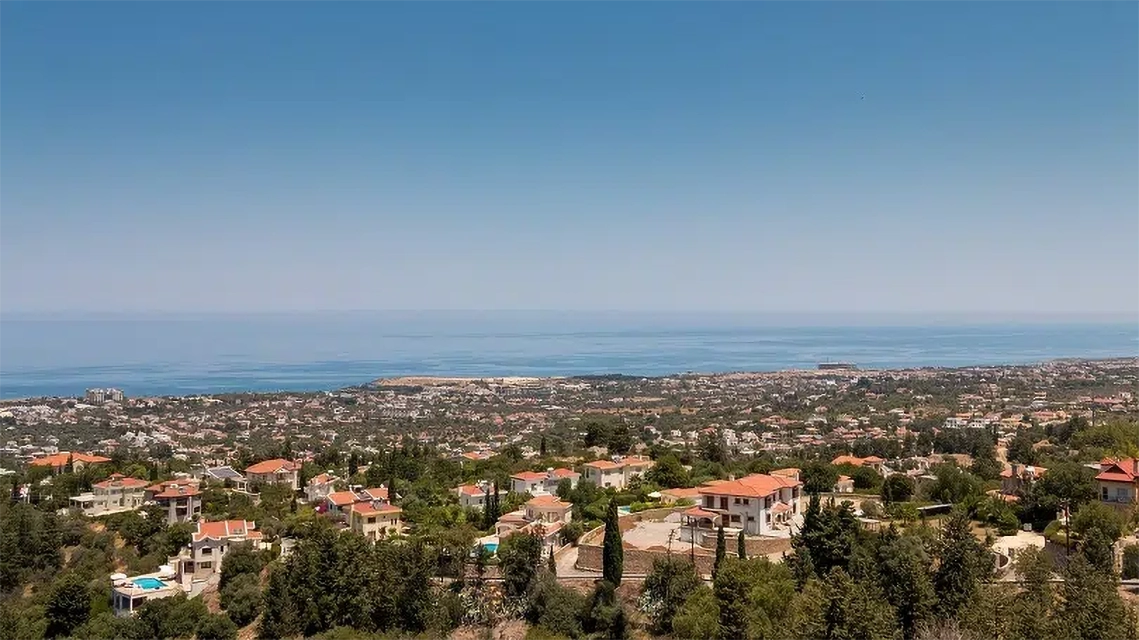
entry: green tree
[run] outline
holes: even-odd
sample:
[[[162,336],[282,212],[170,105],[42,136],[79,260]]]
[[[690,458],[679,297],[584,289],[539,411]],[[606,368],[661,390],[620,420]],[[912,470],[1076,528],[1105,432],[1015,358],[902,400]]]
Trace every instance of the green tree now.
[[[675,454],[670,453],[662,456],[656,460],[654,466],[645,473],[645,479],[663,488],[671,488],[684,487],[690,484],[689,474]]]
[[[1093,529],[1097,529],[1109,543],[1113,543],[1122,537],[1126,531],[1126,520],[1120,513],[1113,508],[1099,501],[1092,501],[1081,505],[1072,518],[1070,525],[1072,533],[1082,537],[1088,536]]]
[[[1049,556],[1041,550],[1031,547],[1026,547],[1019,552],[1016,562],[1015,569],[1022,581],[1021,589],[1013,598],[1010,620],[1011,634],[1013,638],[1028,640],[1049,637],[1049,616],[1053,606],[1054,596],[1050,582],[1053,572],[1053,565]]]
[[[747,556],[745,538],[743,530],[741,529],[738,534],[737,539],[737,555],[739,559],[746,560]]]
[[[722,524],[720,524],[717,529],[717,533],[715,557],[712,573],[714,578],[726,555],[726,543],[724,529]]]
[[[534,578],[541,563],[542,549],[541,540],[535,536],[522,534],[513,534],[501,541],[497,553],[505,590],[508,595],[515,597],[522,597],[527,591]]]
[[[1122,556],[1122,573],[1121,577],[1125,580],[1130,580],[1139,579],[1139,544],[1129,544],[1124,548]]]
[[[876,564],[878,571],[878,584],[885,598],[895,608],[897,620],[902,632],[902,636],[908,640],[915,638],[920,628],[931,619],[937,598],[929,568],[932,562],[921,540],[912,536],[899,536],[890,529],[883,537],[876,554]]]
[[[1080,554],[1073,555],[1063,573],[1064,581],[1060,583],[1058,601],[1054,611],[1051,637],[1078,640],[1093,640],[1135,637],[1135,619],[1130,615],[1118,592],[1117,582],[1112,575],[1096,570]]]
[[[809,494],[814,495],[831,492],[838,480],[838,474],[832,465],[820,462],[810,462],[802,468],[801,478],[804,484],[804,490]]]
[[[673,620],[672,626],[674,637],[679,638],[700,638],[713,639],[720,638],[720,614],[717,599],[712,589],[701,584],[692,593],[679,609]]]
[[[908,501],[913,495],[915,491],[914,480],[903,474],[892,474],[883,481],[880,493],[882,499],[885,504],[889,504]]]
[[[249,574],[256,576],[260,573],[265,564],[265,558],[262,553],[254,549],[250,543],[235,543],[230,546],[225,556],[220,576],[219,588],[223,589],[238,576]]]
[[[616,586],[620,584],[623,572],[623,546],[622,537],[619,525],[618,512],[616,500],[610,499],[606,515],[602,553],[603,579]]]
[[[545,435],[543,434],[540,439],[539,454],[541,457],[545,457],[547,454],[547,440]]]
[[[236,640],[238,633],[238,627],[230,618],[225,615],[207,615],[199,623],[196,635],[196,640]]]
[[[87,621],[91,606],[91,595],[85,583],[77,575],[71,574],[61,578],[52,585],[45,609],[48,637],[66,636]]]
[[[934,585],[938,600],[939,613],[945,618],[954,618],[973,597],[982,579],[986,578],[992,571],[992,562],[986,549],[972,534],[967,513],[962,509],[955,509],[943,526],[938,547],[938,566],[934,575]]]
[[[642,596],[655,633],[665,636],[673,633],[672,623],[680,608],[693,593],[703,584],[693,565],[687,558],[669,557],[655,559],[652,568],[646,577],[642,591]]]
[[[899,630],[896,624],[894,611],[871,583],[853,581],[842,569],[834,568],[824,582],[811,582],[804,591],[798,630],[798,635],[803,638],[834,640],[892,640],[897,637]]]
[[[537,576],[529,594],[526,615],[527,621],[550,632],[571,638],[579,637],[582,633],[581,614],[586,604],[585,599],[574,590],[559,585],[552,574],[545,574]]]
[[[242,573],[232,578],[220,590],[220,604],[233,622],[242,627],[250,623],[259,615],[262,605],[262,594],[258,575],[254,573]],[[226,559],[228,563],[228,554]]]
[[[1017,462],[1026,465],[1034,465],[1037,461],[1037,455],[1033,446],[1035,443],[1029,429],[1020,429],[1016,434],[1009,442],[1007,450],[1007,456],[1010,462]]]

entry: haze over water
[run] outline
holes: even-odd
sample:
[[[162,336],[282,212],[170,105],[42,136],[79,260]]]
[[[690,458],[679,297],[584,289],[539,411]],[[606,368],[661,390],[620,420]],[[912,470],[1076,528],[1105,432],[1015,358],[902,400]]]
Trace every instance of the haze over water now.
[[[917,319],[891,322],[881,317],[805,317],[741,314],[490,312],[372,312],[221,316],[71,317],[66,319],[7,316],[0,320],[0,398],[82,395],[85,388],[111,386],[123,389],[128,396],[177,395],[241,391],[328,390],[365,383],[376,378],[407,375],[460,376],[549,376],[595,374],[665,375],[686,372],[764,371],[814,367],[822,361],[851,361],[864,369],[1030,363],[1059,358],[1133,357],[1139,355],[1139,334],[1135,322],[1063,323],[992,322],[963,324]]]

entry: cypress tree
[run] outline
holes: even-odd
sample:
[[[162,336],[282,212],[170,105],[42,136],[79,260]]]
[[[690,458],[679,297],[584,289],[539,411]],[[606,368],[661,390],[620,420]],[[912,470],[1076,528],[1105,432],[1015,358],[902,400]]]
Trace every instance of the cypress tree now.
[[[557,576],[556,559],[554,553],[554,549],[555,548],[551,547],[547,562],[547,568],[551,575]]]
[[[605,524],[602,555],[603,563],[603,578],[615,586],[620,584],[623,571],[623,554],[622,539],[619,527],[617,503],[612,497],[609,502]]]
[[[737,554],[740,559],[747,559],[745,540],[743,529],[742,528],[738,535],[737,540]]]
[[[540,456],[545,457],[547,454],[547,440],[545,435],[542,435],[541,437],[539,450]]]
[[[715,577],[726,555],[726,543],[724,529],[722,523],[718,526],[717,533],[717,538],[715,559],[712,573],[714,578]]]

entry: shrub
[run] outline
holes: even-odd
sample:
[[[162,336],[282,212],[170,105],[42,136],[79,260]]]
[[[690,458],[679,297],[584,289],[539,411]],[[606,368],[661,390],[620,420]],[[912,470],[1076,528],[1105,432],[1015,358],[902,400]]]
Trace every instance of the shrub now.
[[[1125,547],[1123,552],[1122,569],[1122,578],[1128,580],[1135,579],[1139,579],[1139,544],[1130,544]]]

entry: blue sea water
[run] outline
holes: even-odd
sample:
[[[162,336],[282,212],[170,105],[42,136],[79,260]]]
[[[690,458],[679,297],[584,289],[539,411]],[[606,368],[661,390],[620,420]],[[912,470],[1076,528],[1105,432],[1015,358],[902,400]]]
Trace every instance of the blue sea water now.
[[[129,396],[172,395],[235,391],[328,390],[365,383],[376,378],[407,375],[466,376],[539,376],[615,373],[656,376],[683,372],[760,371],[814,367],[821,361],[849,361],[865,368],[889,368],[1031,363],[1060,358],[1139,357],[1139,330],[1134,322],[1094,323],[1022,323],[890,322],[891,318],[801,318],[731,314],[606,314],[562,313],[387,312],[367,313],[221,316],[0,317],[0,398],[80,395],[89,387],[119,387]]]

